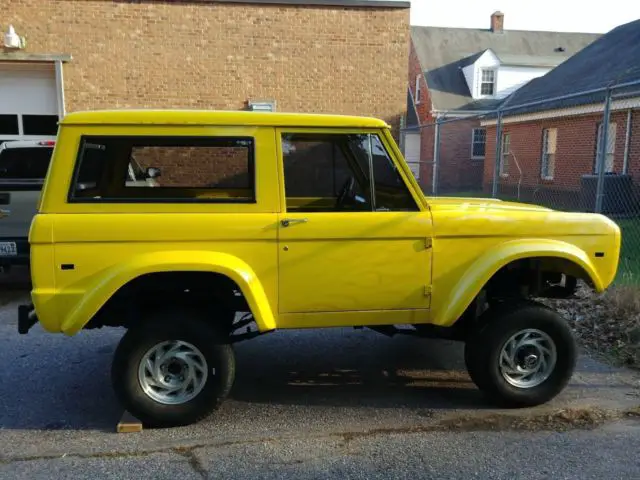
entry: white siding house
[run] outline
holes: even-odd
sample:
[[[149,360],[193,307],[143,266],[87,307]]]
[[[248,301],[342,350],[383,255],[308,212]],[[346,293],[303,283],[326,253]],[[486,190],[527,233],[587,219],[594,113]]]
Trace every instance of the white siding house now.
[[[539,67],[517,66],[501,65],[498,72],[498,85],[497,83],[498,98],[504,98],[531,80],[544,75],[550,71],[551,67]]]
[[[529,58],[523,56],[515,58],[507,56],[502,58],[495,54],[491,49],[487,49],[472,63],[462,69],[472,99],[493,98],[499,99],[504,98],[531,80],[544,75],[550,71],[553,66],[543,59]]]

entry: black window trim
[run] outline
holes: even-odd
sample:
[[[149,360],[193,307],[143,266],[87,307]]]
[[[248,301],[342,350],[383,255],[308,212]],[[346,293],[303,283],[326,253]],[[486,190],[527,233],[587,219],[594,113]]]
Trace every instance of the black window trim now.
[[[188,136],[176,135],[172,136],[148,135],[82,135],[77,149],[72,179],[67,196],[67,203],[72,204],[253,204],[257,204],[256,187],[256,174],[255,150],[256,139],[252,136]],[[239,199],[233,198],[202,199],[182,198],[101,198],[75,197],[74,193],[80,171],[81,156],[85,143],[105,138],[124,139],[132,139],[131,148],[138,146],[144,147],[167,146],[220,146],[215,142],[224,141],[249,141],[248,152],[248,170],[249,182],[252,187],[252,197]],[[197,187],[190,187],[195,190],[203,190]],[[186,144],[174,143],[170,142],[181,142]]]

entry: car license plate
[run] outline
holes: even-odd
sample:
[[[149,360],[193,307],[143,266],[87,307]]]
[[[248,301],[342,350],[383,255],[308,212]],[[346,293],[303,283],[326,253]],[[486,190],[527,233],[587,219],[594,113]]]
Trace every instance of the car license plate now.
[[[0,256],[16,256],[17,254],[17,250],[16,243],[14,242],[0,242]]]

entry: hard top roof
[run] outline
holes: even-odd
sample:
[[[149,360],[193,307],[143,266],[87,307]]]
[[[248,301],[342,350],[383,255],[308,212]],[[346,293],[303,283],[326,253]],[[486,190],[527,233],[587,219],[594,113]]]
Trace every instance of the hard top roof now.
[[[237,111],[193,110],[165,109],[161,110],[128,109],[118,110],[100,110],[69,113],[61,122],[62,125],[98,125],[102,124],[115,125],[176,125],[195,126],[199,125],[244,126],[315,127],[388,128],[388,124],[382,120],[376,118],[355,116],[320,114],[285,113],[265,112]]]

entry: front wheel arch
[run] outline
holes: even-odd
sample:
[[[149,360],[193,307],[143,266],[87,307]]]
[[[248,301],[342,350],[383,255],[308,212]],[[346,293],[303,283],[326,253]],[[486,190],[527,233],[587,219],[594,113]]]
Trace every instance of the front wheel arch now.
[[[602,291],[604,286],[596,270],[589,259],[586,253],[575,246],[564,242],[547,240],[543,241],[535,241],[517,240],[501,244],[487,251],[471,265],[460,277],[456,285],[448,289],[448,295],[444,298],[438,298],[438,285],[434,289],[434,298],[438,305],[434,310],[435,314],[432,323],[441,326],[450,327],[458,321],[468,309],[474,310],[479,297],[496,275],[504,268],[519,261],[545,259],[552,261],[564,262],[571,267],[571,272],[579,272],[581,277],[591,284],[596,291]]]

